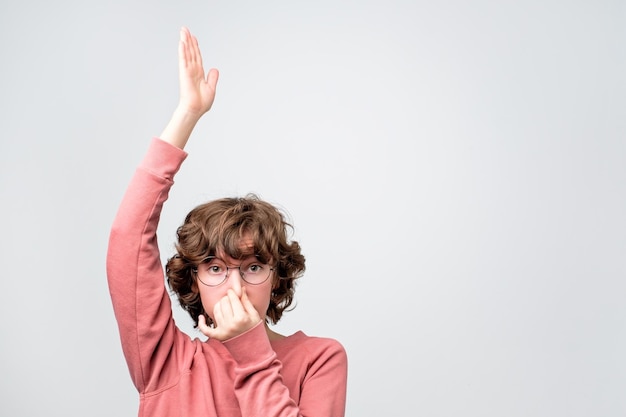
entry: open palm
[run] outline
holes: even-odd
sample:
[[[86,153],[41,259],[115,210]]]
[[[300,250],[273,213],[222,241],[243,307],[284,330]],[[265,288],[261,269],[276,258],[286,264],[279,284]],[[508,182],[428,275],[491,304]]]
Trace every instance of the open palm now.
[[[219,74],[217,70],[213,68],[205,75],[202,59],[197,39],[192,35],[186,27],[182,27],[180,35],[179,50],[179,78],[180,96],[179,107],[199,116],[209,111],[213,103],[215,96],[216,86]]]

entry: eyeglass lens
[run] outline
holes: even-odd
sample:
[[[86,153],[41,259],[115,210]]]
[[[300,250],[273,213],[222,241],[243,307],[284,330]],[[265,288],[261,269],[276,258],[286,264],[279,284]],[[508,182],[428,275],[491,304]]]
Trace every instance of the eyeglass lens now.
[[[255,258],[243,261],[239,266],[229,266],[221,259],[214,257],[209,257],[197,267],[198,279],[204,284],[210,286],[217,286],[224,282],[231,273],[233,269],[238,269],[242,279],[250,284],[257,285],[266,281],[272,270],[270,266],[261,262]]]

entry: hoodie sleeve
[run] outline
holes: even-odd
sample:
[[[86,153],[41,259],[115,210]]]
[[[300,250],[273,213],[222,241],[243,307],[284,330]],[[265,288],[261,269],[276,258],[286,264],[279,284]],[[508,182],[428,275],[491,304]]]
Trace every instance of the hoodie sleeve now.
[[[121,203],[111,229],[106,263],[108,284],[121,339],[122,346],[132,380],[140,393],[157,390],[157,384],[165,384],[177,377],[177,370],[170,359],[175,357],[175,339],[181,336],[173,321],[170,299],[165,287],[163,267],[157,242],[157,228],[162,208],[173,182],[173,178],[187,155],[184,151],[154,137],[147,153],[135,172]]]
[[[299,346],[301,362],[307,366],[306,376],[302,382],[298,405],[291,397],[288,389],[283,382],[283,376],[295,369],[285,369],[270,345],[262,322],[250,330],[223,343],[237,362],[235,370],[235,393],[238,399],[243,417],[261,416],[284,417],[343,417],[345,413],[347,378],[347,358],[345,348],[333,339],[309,338],[309,345]]]

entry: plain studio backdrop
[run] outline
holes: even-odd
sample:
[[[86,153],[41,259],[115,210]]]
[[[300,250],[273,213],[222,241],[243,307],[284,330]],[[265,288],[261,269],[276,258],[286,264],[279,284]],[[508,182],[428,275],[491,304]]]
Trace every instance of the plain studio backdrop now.
[[[188,145],[189,154],[164,211],[159,236],[163,259],[172,255],[176,228],[191,208],[209,199],[253,192],[287,210],[309,266],[297,289],[297,307],[275,329],[287,335],[299,329],[311,335],[340,339],[349,354],[348,416],[626,416],[626,8],[622,1],[293,1],[4,1],[0,5],[1,224],[2,298],[0,305],[0,416],[134,416],[139,402],[124,362],[106,282],[105,261],[109,229],[123,193],[152,136],[160,134],[178,99],[177,47],[179,28],[186,24],[199,39],[206,67],[217,67],[221,73],[214,109],[200,122]],[[193,338],[199,335],[176,305],[175,319]]]

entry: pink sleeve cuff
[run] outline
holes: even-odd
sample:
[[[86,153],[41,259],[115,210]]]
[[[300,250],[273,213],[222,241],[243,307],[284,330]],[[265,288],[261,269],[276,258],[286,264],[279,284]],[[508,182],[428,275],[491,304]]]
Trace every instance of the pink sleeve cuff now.
[[[148,150],[143,160],[140,164],[140,168],[150,172],[160,177],[171,180],[179,169],[188,154],[183,150],[156,137],[154,137],[150,143]]]
[[[272,348],[267,335],[264,323],[262,321],[251,329],[233,338],[223,342],[223,343],[240,367],[245,367],[259,362],[272,357],[275,353]]]

